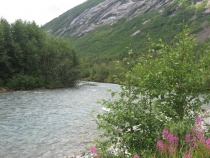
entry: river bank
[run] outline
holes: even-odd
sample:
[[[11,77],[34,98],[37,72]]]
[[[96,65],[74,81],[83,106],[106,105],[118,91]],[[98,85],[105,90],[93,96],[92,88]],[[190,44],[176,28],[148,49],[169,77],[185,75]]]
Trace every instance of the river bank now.
[[[75,84],[71,86],[57,86],[53,85],[55,86],[50,85],[46,85],[41,87],[30,89],[11,89],[7,87],[0,87],[0,93],[15,91],[28,91],[41,90],[50,89],[48,90],[59,89],[72,88],[72,87],[84,85],[93,85],[93,82],[87,83],[89,82],[83,81],[77,81],[76,84]]]
[[[0,93],[12,91],[13,90],[11,90],[7,88],[0,87]]]
[[[6,87],[2,88],[4,87],[0,87],[0,93],[10,92],[17,91],[30,91],[41,90],[50,89],[48,90],[52,89],[50,90],[55,89],[70,88],[72,87],[53,87],[45,86],[47,87],[43,87],[31,89],[23,90],[24,89],[18,90],[16,90],[10,89]],[[75,86],[77,86],[76,84]]]

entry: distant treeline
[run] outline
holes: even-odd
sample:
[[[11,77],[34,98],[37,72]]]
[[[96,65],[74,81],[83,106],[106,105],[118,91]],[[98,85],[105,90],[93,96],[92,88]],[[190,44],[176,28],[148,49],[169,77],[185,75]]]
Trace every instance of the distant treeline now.
[[[18,19],[15,23],[9,24],[6,19],[1,18],[0,21],[0,87],[6,87],[17,90],[21,89],[21,90],[38,88],[43,86],[48,88],[72,86],[75,84],[79,76],[79,62],[74,49],[73,49],[68,41],[62,38],[56,38],[49,35],[41,28],[34,22],[26,22]]]

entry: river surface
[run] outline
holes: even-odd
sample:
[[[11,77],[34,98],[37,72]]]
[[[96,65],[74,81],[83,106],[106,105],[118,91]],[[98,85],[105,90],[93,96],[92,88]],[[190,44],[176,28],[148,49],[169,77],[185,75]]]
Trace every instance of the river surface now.
[[[93,110],[97,112],[102,112],[102,105],[98,104],[97,101],[110,98],[110,94],[106,90],[111,89],[114,91],[119,91],[119,85],[114,84],[83,82],[73,88],[69,88],[49,90],[43,90],[23,91],[0,93],[0,158],[56,158],[75,154],[76,155],[84,151],[86,147],[90,146],[97,134],[96,125],[89,113]]]

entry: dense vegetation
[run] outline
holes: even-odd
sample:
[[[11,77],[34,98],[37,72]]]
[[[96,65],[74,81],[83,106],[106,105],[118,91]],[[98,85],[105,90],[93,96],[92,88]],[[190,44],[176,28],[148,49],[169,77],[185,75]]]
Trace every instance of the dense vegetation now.
[[[129,69],[116,78],[121,84],[121,92],[111,92],[112,96],[118,95],[114,100],[103,100],[102,103],[107,110],[102,113],[97,115],[96,121],[99,129],[103,131],[101,135],[102,139],[98,139],[98,154],[105,158],[113,157],[124,158],[130,158],[134,156],[136,158],[140,155],[144,157],[165,158],[208,158],[210,153],[210,129],[207,125],[205,131],[202,125],[204,125],[203,119],[205,110],[200,106],[210,101],[209,94],[204,91],[206,80],[210,75],[210,47],[205,49],[202,54],[198,54],[195,42],[193,37],[189,35],[189,30],[185,30],[176,36],[171,45],[165,44],[161,40],[157,43],[152,42],[149,37],[149,46],[147,52],[135,61],[135,66],[130,65],[131,63],[130,58],[125,59]],[[117,68],[122,69],[119,61]],[[130,56],[133,52],[129,51]],[[126,80],[121,80],[122,77]],[[203,95],[200,95],[201,91]]]
[[[151,10],[140,16],[133,18],[129,17],[129,21],[127,17],[121,19],[112,25],[104,25],[93,31],[83,36],[69,36],[70,32],[64,32],[62,36],[68,38],[77,50],[78,54],[82,59],[81,65],[84,69],[81,70],[82,79],[103,82],[115,82],[113,76],[116,73],[114,61],[118,60],[122,61],[127,54],[126,46],[134,52],[131,56],[132,60],[141,56],[146,50],[147,44],[147,34],[155,41],[161,38],[168,43],[172,42],[174,36],[182,31],[181,27],[178,27],[177,24],[185,22],[191,30],[191,34],[197,35],[200,32],[206,28],[209,28],[210,22],[210,16],[203,13],[208,1],[203,0],[202,3],[194,4],[199,0],[174,0],[173,3],[164,7],[161,13],[157,10]],[[103,0],[88,0],[87,2],[68,11],[59,17],[44,25],[45,30],[51,30],[53,35],[59,35],[55,33],[59,28],[68,27],[70,20],[86,9],[94,6]],[[68,16],[72,17],[66,22],[65,20]],[[136,31],[141,31],[137,34],[132,36]],[[203,44],[200,44],[199,48],[203,47]]]
[[[122,19],[117,23],[111,26],[103,26],[98,30],[87,35],[83,37],[70,37],[70,40],[75,47],[78,48],[78,52],[82,55],[86,54],[89,62],[85,67],[89,67],[89,71],[86,70],[82,75],[89,80],[94,80],[104,82],[114,82],[113,77],[112,79],[113,74],[114,60],[123,60],[127,53],[125,47],[129,47],[134,52],[131,57],[133,60],[139,57],[145,52],[148,45],[146,36],[148,35],[155,41],[161,38],[168,43],[172,41],[174,36],[182,31],[182,29],[176,25],[183,22],[191,28],[191,34],[195,35],[204,29],[201,25],[204,21],[208,21],[208,25],[205,27],[209,27],[210,16],[200,14],[204,9],[203,7],[198,14],[197,8],[186,8],[180,11],[173,15],[173,12],[168,11],[172,10],[178,6],[175,2],[173,5],[166,9],[162,15],[157,14],[157,11],[150,12],[143,15],[135,18],[129,21],[125,19]],[[139,30],[140,30],[140,33],[134,36],[130,35]],[[99,78],[97,77],[98,73],[103,73],[103,77]],[[151,21],[143,25],[139,25],[146,21],[152,19]],[[204,46],[201,42],[197,47],[201,48]],[[194,16],[198,17],[194,20],[190,20]]]
[[[68,41],[64,39],[60,38],[56,38],[49,35],[35,24],[35,22],[24,22],[21,20],[17,20],[14,24],[9,24],[6,19],[1,18],[0,21],[0,87],[7,87],[11,89],[31,89],[45,86],[49,88],[54,87],[70,86],[74,85],[79,76],[78,63],[79,65],[78,59],[74,50]]]

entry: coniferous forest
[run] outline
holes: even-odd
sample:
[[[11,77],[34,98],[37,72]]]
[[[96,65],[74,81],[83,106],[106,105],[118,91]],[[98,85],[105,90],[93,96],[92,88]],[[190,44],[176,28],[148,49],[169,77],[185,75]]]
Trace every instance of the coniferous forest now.
[[[13,23],[9,24],[6,19],[1,18],[0,21],[0,87],[7,87],[11,89],[18,90],[24,90],[45,87],[47,88],[66,87],[75,85],[76,81],[79,76],[79,62],[75,51],[72,47],[68,41],[62,38],[57,38],[53,37],[47,33],[42,29],[34,22],[26,22],[21,20],[17,20]]]

